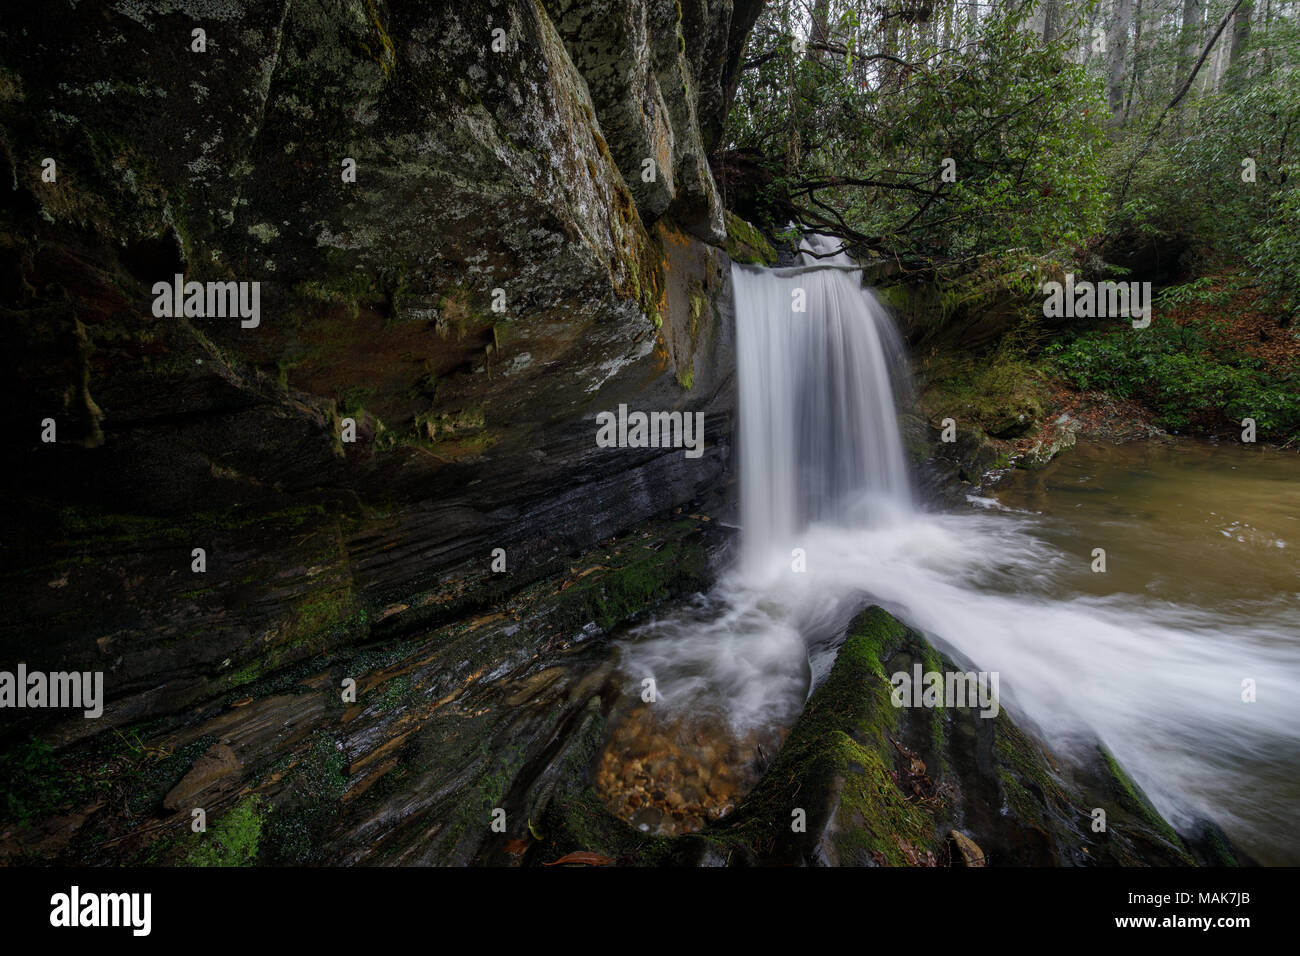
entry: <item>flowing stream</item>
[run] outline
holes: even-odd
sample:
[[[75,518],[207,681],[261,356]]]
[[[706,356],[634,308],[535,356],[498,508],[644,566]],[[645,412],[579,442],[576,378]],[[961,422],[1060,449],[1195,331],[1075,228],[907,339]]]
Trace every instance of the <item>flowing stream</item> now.
[[[620,648],[620,668],[632,687],[596,780],[610,807],[646,830],[680,833],[725,814],[756,779],[832,660],[847,620],[867,602],[879,603],[973,669],[999,672],[1002,705],[1058,753],[1100,737],[1176,828],[1209,816],[1260,863],[1300,864],[1300,456],[1261,448],[1185,441],[1078,447],[1039,473],[1017,473],[964,513],[927,513],[914,502],[897,426],[896,401],[907,389],[904,352],[888,315],[825,240],[812,239],[800,268],[765,270],[734,266],[740,394],[741,554],[712,592],[636,630]],[[644,679],[653,678],[657,700],[640,704]],[[1093,571],[1096,547],[1106,551],[1105,573]],[[1253,681],[1255,702],[1243,701],[1243,681]]]

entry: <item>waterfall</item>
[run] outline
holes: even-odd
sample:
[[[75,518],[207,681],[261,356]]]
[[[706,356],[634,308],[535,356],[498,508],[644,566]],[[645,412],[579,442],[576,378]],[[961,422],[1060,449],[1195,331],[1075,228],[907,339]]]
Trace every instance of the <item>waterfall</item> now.
[[[788,557],[798,535],[813,522],[831,522],[843,526],[872,526],[912,511],[911,493],[896,416],[894,373],[906,367],[902,343],[887,312],[861,284],[860,274],[834,239],[814,235],[805,242],[799,268],[771,270],[732,265],[737,321],[737,356],[740,399],[741,508],[745,559],[753,566],[778,550]]]
[[[1300,526],[1287,502],[1295,464],[1279,452],[1271,463],[1252,450],[1219,448],[1198,460],[1197,482],[1177,460],[1159,471],[1091,469],[1081,448],[1057,465],[1052,490],[1061,514],[979,498],[980,509],[933,514],[915,507],[895,415],[907,378],[904,353],[885,309],[860,285],[860,273],[826,240],[812,237],[797,268],[759,269],[734,265],[740,410],[741,556],[715,588],[635,629],[620,645],[620,669],[629,683],[623,699],[647,728],[642,750],[619,756],[732,752],[742,762],[760,748],[773,753],[833,657],[851,615],[869,603],[881,604],[972,669],[1001,673],[1000,702],[1062,757],[1102,740],[1175,826],[1212,816],[1247,850],[1268,863],[1300,861],[1294,768],[1300,761],[1300,568],[1294,560]],[[1120,564],[1107,576],[1090,572],[1090,550],[1101,543]],[[660,696],[652,709],[640,705],[641,683],[653,677]],[[1259,686],[1259,704],[1242,703],[1242,680]],[[1222,493],[1203,476],[1212,461],[1224,483]],[[1162,544],[1139,558],[1145,537]],[[805,553],[806,567],[791,563],[795,548]],[[801,290],[806,311],[794,311]]]

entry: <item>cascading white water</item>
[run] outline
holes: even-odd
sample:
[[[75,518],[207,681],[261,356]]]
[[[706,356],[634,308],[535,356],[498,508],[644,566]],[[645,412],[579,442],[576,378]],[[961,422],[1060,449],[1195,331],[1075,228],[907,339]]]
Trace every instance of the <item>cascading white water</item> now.
[[[655,719],[689,717],[729,728],[738,741],[766,740],[792,724],[851,615],[870,601],[881,604],[975,669],[1000,673],[1002,702],[1022,724],[1034,727],[1058,753],[1068,754],[1075,741],[1104,741],[1175,826],[1208,815],[1262,862],[1299,863],[1300,671],[1300,512],[1286,504],[1300,469],[1287,458],[1212,459],[1226,484],[1210,489],[1189,477],[1185,460],[1166,462],[1160,470],[1085,471],[1078,481],[1123,484],[1124,492],[1073,503],[1067,517],[998,507],[970,513],[930,514],[914,508],[897,425],[890,374],[906,376],[904,358],[888,316],[842,259],[806,257],[800,269],[763,270],[735,265],[741,442],[742,558],[707,596],[638,629],[622,647],[622,669],[636,683],[653,676],[659,692]],[[1104,582],[1086,570],[1099,539],[1112,545],[1112,562],[1158,538],[1141,562]],[[1241,701],[1242,679],[1254,680],[1259,703]],[[791,310],[794,289],[804,289],[807,312]],[[1154,569],[1142,587],[1124,587],[1143,568]],[[806,571],[794,567],[794,548],[805,554]],[[1174,570],[1169,556],[1194,552]],[[1249,455],[1231,448],[1199,455]],[[813,239],[816,253],[834,248]]]
[[[835,240],[813,235],[806,242],[800,268],[774,270],[734,268],[740,401],[741,505],[745,555],[750,567],[782,550],[787,557],[798,543],[795,537],[814,522],[833,522],[842,526],[863,526],[897,518],[911,511],[912,499],[897,423],[892,373],[904,368],[904,351],[889,315],[861,285],[861,275]]]

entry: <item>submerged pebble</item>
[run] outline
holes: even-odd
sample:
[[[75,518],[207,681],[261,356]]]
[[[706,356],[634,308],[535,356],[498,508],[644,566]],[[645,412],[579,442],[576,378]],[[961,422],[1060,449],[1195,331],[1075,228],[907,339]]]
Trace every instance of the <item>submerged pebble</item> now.
[[[737,740],[723,722],[697,716],[668,722],[659,720],[644,707],[627,714],[612,731],[595,773],[596,790],[609,810],[643,832],[668,835],[694,832],[730,813],[738,799],[757,782],[758,752],[773,754],[783,741],[783,733],[752,734]]]

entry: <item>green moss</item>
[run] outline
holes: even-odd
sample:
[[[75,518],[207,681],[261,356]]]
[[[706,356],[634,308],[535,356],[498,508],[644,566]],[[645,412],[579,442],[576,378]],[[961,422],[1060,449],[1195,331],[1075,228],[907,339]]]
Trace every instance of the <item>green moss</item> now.
[[[410,655],[419,645],[419,640],[408,640],[395,643],[386,643],[382,646],[374,647],[340,658],[336,662],[341,673],[357,675],[370,671],[386,668]]]
[[[285,646],[290,647],[302,646],[307,640],[319,636],[329,629],[352,617],[354,610],[354,597],[351,587],[345,586],[316,593],[295,608],[290,630],[293,636]]]
[[[1171,826],[1159,813],[1139,786],[1132,780],[1107,748],[1100,746],[1099,751],[1116,784],[1117,794],[1120,805],[1126,810],[1138,816],[1144,823],[1152,828],[1176,847],[1182,849],[1184,845]]]
[[[892,689],[884,665],[901,647],[907,632],[901,623],[875,606],[854,618],[830,674],[812,697],[768,772],[732,816],[720,826],[705,831],[701,836],[757,859],[796,861],[806,849],[805,838],[791,832],[792,810],[806,809],[808,834],[817,834],[828,825],[826,795],[839,794],[837,819],[842,825],[831,837],[843,862],[907,865],[909,852],[920,858],[941,851],[931,815],[911,802],[891,776],[895,757],[891,738],[898,732],[899,712],[890,699]]]
[[[702,320],[705,315],[709,313],[710,300],[701,282],[693,282],[688,290],[688,297],[690,304],[690,314],[689,329],[691,345],[693,355],[697,344]]]
[[[36,818],[52,812],[75,797],[78,789],[78,778],[64,767],[49,744],[38,738],[33,737],[0,755],[0,822],[15,822],[26,824]]]
[[[832,762],[836,773],[844,776],[837,819],[850,825],[831,835],[842,863],[864,863],[869,861],[897,866],[910,865],[907,850],[921,856],[927,851],[938,852],[933,817],[910,801],[890,777],[893,759],[886,759],[879,748],[861,745],[846,735],[837,734],[828,750],[827,758]]]
[[[1231,846],[1226,835],[1217,825],[1207,821],[1201,826],[1196,842],[1202,850],[1209,865],[1224,867],[1238,867],[1242,865]]]
[[[770,242],[754,227],[729,211],[725,215],[727,234],[725,242],[725,250],[732,261],[746,264],[775,265],[778,257]]]
[[[325,279],[304,281],[295,285],[293,291],[302,299],[313,302],[342,306],[352,318],[356,318],[363,303],[377,301],[385,296],[377,276],[356,269],[349,271],[338,271]]]
[[[1050,801],[1061,807],[1068,803],[1067,796],[1050,774],[1037,746],[1016,727],[1003,710],[996,718],[994,726],[995,740],[994,747],[1000,764],[999,775],[1006,801],[1018,818],[1046,830],[1045,802]]]
[[[371,628],[371,613],[367,608],[355,608],[351,587],[326,592],[306,601],[297,608],[281,642],[268,649],[225,676],[224,687],[226,691],[259,698],[284,691],[297,684],[312,666],[323,667],[328,661],[328,655],[322,656],[330,648],[355,644],[365,640]],[[308,658],[316,661],[314,665],[308,665]]]
[[[429,441],[438,441],[450,439],[462,440],[486,428],[485,414],[482,405],[454,411],[432,409],[416,414],[413,419],[413,425],[418,436]]]
[[[659,866],[691,861],[682,857],[687,847],[686,839],[647,835],[638,831],[609,812],[593,789],[586,788],[577,793],[560,795],[551,801],[539,825],[541,834],[547,838],[540,862],[552,862],[569,852],[582,851],[599,853],[609,858],[641,866]]]
[[[959,348],[926,351],[917,369],[921,388],[921,404],[932,421],[948,417],[956,419],[962,429],[977,427],[992,434],[1005,435],[1027,432],[1043,414],[1049,398],[1048,377],[1040,361],[1029,358],[1025,345],[1009,334],[993,352],[981,355]]]
[[[708,578],[705,556],[698,544],[673,538],[666,541],[660,549],[641,555],[633,554],[628,562],[599,575],[594,574],[582,580],[569,590],[567,602],[570,606],[577,605],[577,616],[589,615],[606,629],[631,618],[655,603],[685,589],[703,584]]]
[[[257,860],[262,837],[264,804],[258,795],[250,795],[225,812],[206,833],[200,834],[197,843],[191,848],[184,861],[185,865],[200,867],[233,867],[253,865]]]
[[[280,864],[300,864],[317,862],[328,829],[338,817],[341,799],[347,784],[347,757],[327,732],[316,731],[298,762],[285,771],[286,796],[271,818],[267,828],[266,855],[273,862]]]
[[[133,861],[134,865],[151,866],[164,865],[168,859],[172,856],[183,841],[183,839],[179,834],[169,833],[160,836],[148,844],[138,853]]]
[[[376,393],[376,388],[368,386],[350,386],[340,391],[336,399],[339,413],[344,416],[359,417],[363,413],[365,401]]]
[[[413,684],[409,675],[401,675],[386,682],[374,701],[373,706],[377,713],[385,713],[408,702],[412,696]]]
[[[380,65],[386,79],[390,76],[396,63],[396,55],[394,43],[389,36],[379,16],[373,0],[365,0],[366,9],[371,26],[377,36],[373,51],[371,45],[363,42],[360,46],[367,56]]]

